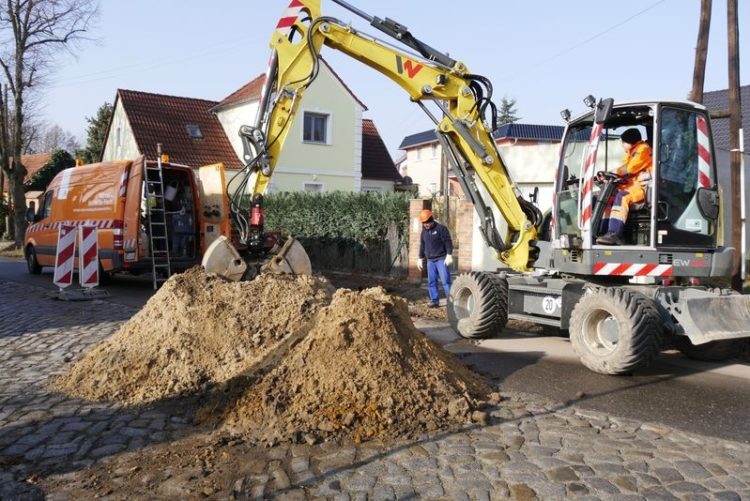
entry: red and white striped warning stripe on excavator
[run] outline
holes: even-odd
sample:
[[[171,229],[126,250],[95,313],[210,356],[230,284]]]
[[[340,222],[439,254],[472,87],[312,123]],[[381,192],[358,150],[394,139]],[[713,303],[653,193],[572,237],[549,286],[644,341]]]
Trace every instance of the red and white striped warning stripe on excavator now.
[[[698,159],[698,187],[707,188],[711,188],[711,170],[712,158],[710,148],[708,125],[705,117],[698,115],[696,119],[697,125]]]
[[[583,184],[581,190],[581,228],[585,230],[590,228],[592,213],[592,198],[593,184],[596,162],[599,139],[603,128],[603,124],[594,124],[591,134],[586,155],[584,160],[583,179]]]
[[[594,275],[617,276],[671,276],[673,271],[673,265],[668,265],[621,263],[607,263],[600,262],[594,263],[593,272]]]
[[[278,23],[276,30],[283,35],[287,36],[290,32],[292,27],[298,19],[299,14],[303,8],[303,4],[297,0],[292,0]]]

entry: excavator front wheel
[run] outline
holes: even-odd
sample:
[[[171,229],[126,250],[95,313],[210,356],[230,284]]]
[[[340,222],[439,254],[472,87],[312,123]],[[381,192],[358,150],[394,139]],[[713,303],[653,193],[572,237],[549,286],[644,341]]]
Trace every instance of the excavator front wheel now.
[[[494,336],[504,328],[508,319],[508,285],[505,279],[495,274],[484,272],[473,272],[460,275],[452,285],[448,302],[448,319],[453,329],[461,336],[467,338],[486,338]]]
[[[663,335],[663,329],[660,317],[653,300],[637,292],[617,287],[597,289],[583,296],[573,309],[570,320],[570,337],[573,348],[583,364],[593,371],[601,374],[616,375],[632,373],[635,369],[642,368],[650,364],[660,352]]]

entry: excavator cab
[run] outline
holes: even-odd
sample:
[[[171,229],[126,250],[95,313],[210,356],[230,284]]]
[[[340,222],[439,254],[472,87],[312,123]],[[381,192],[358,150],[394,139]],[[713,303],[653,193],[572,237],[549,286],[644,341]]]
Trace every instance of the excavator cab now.
[[[601,246],[595,242],[606,230],[607,217],[620,184],[628,180],[613,174],[622,163],[625,152],[620,136],[628,129],[635,129],[648,145],[652,155],[650,179],[641,182],[645,196],[643,200],[631,205],[620,247],[649,250],[716,249],[719,232],[719,194],[707,110],[692,103],[664,102],[620,104],[616,105],[597,123],[595,110],[569,123],[565,132],[556,182],[556,203],[552,237],[559,247],[571,249],[593,249]],[[596,172],[605,172],[604,179],[598,181]]]

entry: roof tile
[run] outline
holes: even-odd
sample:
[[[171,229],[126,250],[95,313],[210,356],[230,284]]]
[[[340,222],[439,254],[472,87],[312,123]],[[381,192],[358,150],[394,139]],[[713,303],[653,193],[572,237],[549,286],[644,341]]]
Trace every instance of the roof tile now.
[[[562,138],[564,127],[560,126],[529,124],[514,123],[502,125],[492,136],[496,139],[510,138],[519,139],[525,139],[547,141],[560,141]],[[405,137],[399,147],[399,149],[407,149],[422,145],[434,143],[438,140],[435,130],[429,130],[410,135]]]
[[[713,118],[711,122],[715,145],[719,149],[730,150],[730,135],[729,118]],[[747,122],[750,116],[750,85],[740,87],[741,111],[742,120],[744,125],[744,143],[746,152],[750,149],[750,126]],[[728,90],[723,90],[713,91],[704,93],[703,104],[710,110],[726,110],[728,107]]]
[[[374,123],[371,119],[362,119],[362,179],[372,179],[389,180],[393,181],[401,179],[393,161]]]
[[[232,93],[217,104],[214,109],[218,110],[230,106],[259,100],[265,80],[265,74],[262,74]],[[323,57],[321,60],[331,73],[342,85],[346,90],[363,109],[367,110],[366,106],[354,93],[347,85],[342,78],[338,75]]]
[[[48,162],[51,158],[51,153],[45,153],[22,155],[22,164],[27,168],[27,174],[24,179],[24,182],[28,180],[36,172]],[[7,173],[3,178],[3,191],[8,191],[8,184]],[[12,161],[12,156],[10,160]]]
[[[172,162],[196,167],[221,162],[228,168],[240,168],[242,164],[235,153],[218,119],[209,110],[218,103],[213,101],[148,93],[137,91],[119,89],[117,95],[122,104],[132,129],[139,152],[149,159],[157,159],[157,143],[161,143],[163,152],[169,155]],[[200,127],[203,139],[191,139],[187,129],[187,125],[196,125]]]

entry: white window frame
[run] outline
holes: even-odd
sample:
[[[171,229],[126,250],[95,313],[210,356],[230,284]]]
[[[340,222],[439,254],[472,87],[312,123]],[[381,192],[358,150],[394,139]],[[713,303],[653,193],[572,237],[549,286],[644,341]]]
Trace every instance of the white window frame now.
[[[416,147],[416,161],[421,161],[422,159],[422,147],[418,147],[417,149]]]
[[[325,187],[325,183],[317,181],[303,181],[302,184],[302,191],[310,193],[322,193],[326,191]],[[307,190],[307,185],[311,185],[320,186],[320,190],[318,191],[313,191]]]
[[[438,147],[437,143],[433,143],[431,146],[431,158],[437,158]]]
[[[305,144],[316,145],[332,145],[332,127],[333,115],[329,112],[318,110],[305,110],[302,115],[301,138],[301,142]],[[319,142],[321,141],[307,140],[305,138],[305,119],[307,115],[313,115],[323,117],[325,118],[325,135],[326,133],[325,141]]]

